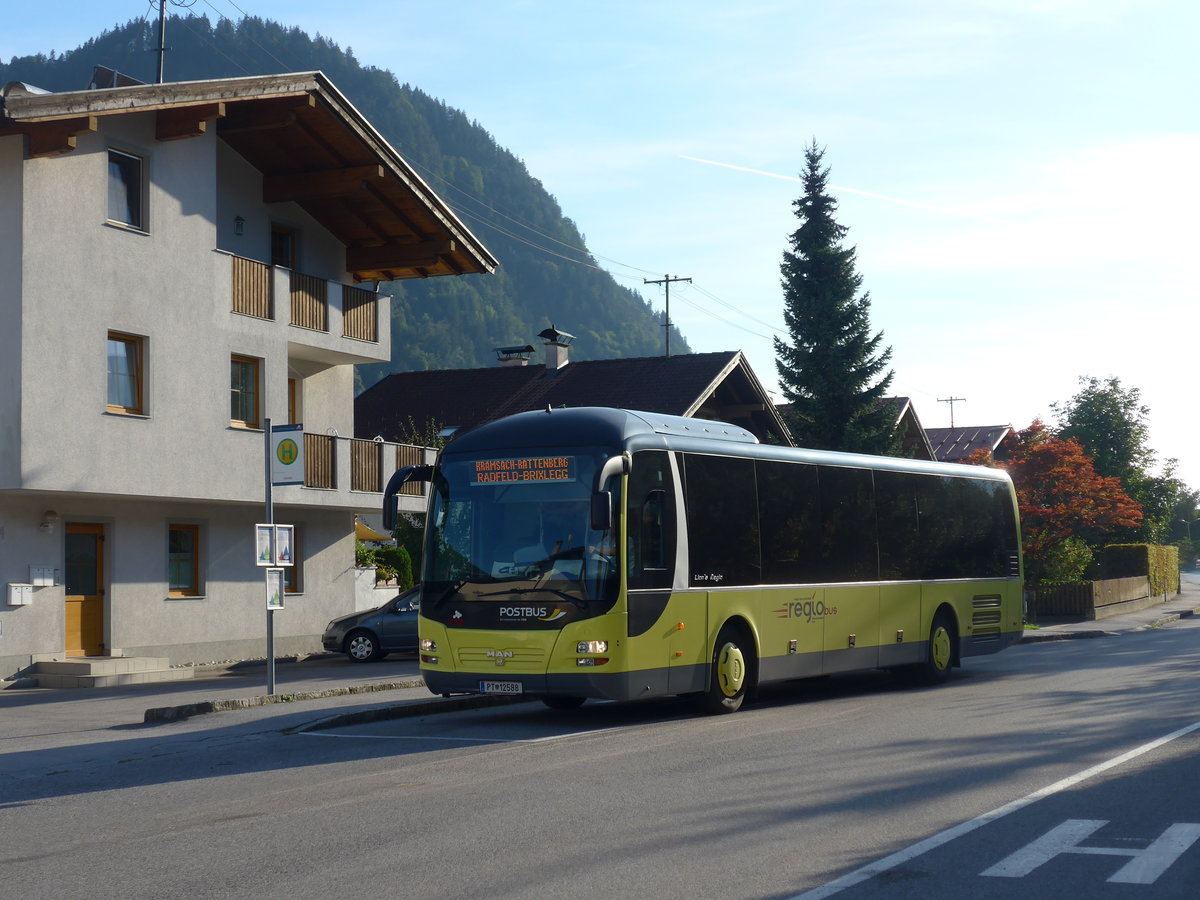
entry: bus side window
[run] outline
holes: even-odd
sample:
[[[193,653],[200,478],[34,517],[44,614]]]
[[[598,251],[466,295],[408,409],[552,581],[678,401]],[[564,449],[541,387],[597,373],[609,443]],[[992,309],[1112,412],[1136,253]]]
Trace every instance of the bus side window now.
[[[628,584],[629,588],[663,588],[672,586],[674,575],[675,539],[674,490],[669,462],[665,453],[660,451],[645,451],[635,454],[629,481],[627,513],[626,517]]]

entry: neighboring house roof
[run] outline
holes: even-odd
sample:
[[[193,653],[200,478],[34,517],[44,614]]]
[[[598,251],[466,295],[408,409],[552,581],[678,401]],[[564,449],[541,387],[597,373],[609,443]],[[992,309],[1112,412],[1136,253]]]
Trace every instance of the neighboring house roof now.
[[[889,397],[878,400],[879,405],[893,410],[895,424],[901,434],[902,449],[905,455],[911,458],[931,461],[935,459],[934,453],[911,400],[906,397]],[[778,404],[777,409],[785,421],[791,404]]]
[[[358,282],[493,272],[499,263],[433,191],[320,71],[49,93],[13,81],[0,90],[0,134],[27,134],[29,157],[50,156],[72,151],[78,135],[96,132],[99,118],[137,113],[154,113],[157,140],[164,141],[199,136],[213,123],[218,136],[263,174],[263,202],[294,201],[346,246],[346,268]]]
[[[790,435],[740,350],[697,354],[572,362],[549,372],[545,365],[503,366],[478,369],[394,373],[362,393],[355,401],[356,434],[366,437],[380,435],[390,440],[399,434],[410,440],[414,428],[419,434],[432,427],[464,430],[510,414],[549,407],[603,406],[727,421],[752,431],[760,440],[791,444]]]
[[[958,462],[963,461],[976,451],[982,449],[991,454],[995,452],[1005,437],[1012,429],[1011,425],[1000,425],[996,426],[963,426],[951,428],[933,428],[925,429],[937,460],[941,461]]]
[[[883,399],[880,403],[894,408],[895,422],[902,435],[902,448],[907,456],[917,459],[932,460],[936,459],[933,447],[910,399],[906,397],[891,397]]]

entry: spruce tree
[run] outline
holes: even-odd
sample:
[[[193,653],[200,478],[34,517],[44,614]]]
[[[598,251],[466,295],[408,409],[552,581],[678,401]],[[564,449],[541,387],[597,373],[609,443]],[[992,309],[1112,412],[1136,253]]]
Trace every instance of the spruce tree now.
[[[834,219],[838,202],[826,192],[829,169],[821,167],[824,151],[814,142],[805,150],[804,194],[793,203],[801,225],[790,237],[790,249],[784,251],[781,269],[788,340],[775,337],[776,364],[783,396],[790,405],[785,417],[798,446],[891,455],[900,452],[893,411],[882,401],[893,377],[892,370],[884,373],[892,352],[890,347],[880,349],[883,333],[870,334],[868,293],[859,294],[862,278],[856,271],[855,248],[841,245],[848,229]]]

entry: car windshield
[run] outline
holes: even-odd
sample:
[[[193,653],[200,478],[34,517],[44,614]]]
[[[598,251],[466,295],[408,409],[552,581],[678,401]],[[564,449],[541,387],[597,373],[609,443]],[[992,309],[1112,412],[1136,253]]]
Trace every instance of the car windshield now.
[[[612,531],[597,531],[590,527],[590,496],[596,467],[607,457],[600,451],[582,453],[575,448],[569,453],[542,454],[537,456],[499,455],[494,458],[444,458],[435,481],[427,548],[423,601],[427,609],[446,600],[512,603],[520,599],[543,603],[561,601],[577,611],[566,619],[598,614],[613,606],[618,585],[617,548]]]

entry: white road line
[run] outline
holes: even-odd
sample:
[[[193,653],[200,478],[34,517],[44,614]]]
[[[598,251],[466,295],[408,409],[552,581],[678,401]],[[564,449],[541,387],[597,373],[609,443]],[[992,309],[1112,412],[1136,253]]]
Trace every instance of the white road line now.
[[[1084,781],[1161,747],[1200,729],[1200,721],[1187,726],[1034,792],[1024,797],[955,826],[891,855],[846,874],[818,888],[793,896],[788,900],[822,900],[866,881],[877,875],[895,868],[1012,813],[1016,812],[1040,800],[1066,790]]]
[[[441,736],[385,735],[355,734],[341,734],[322,731],[312,732],[299,732],[299,734],[309,736],[360,740],[366,739],[471,743],[538,743],[562,740],[568,738],[602,734],[621,729],[609,728],[527,739],[509,738],[499,738],[495,739]]]

